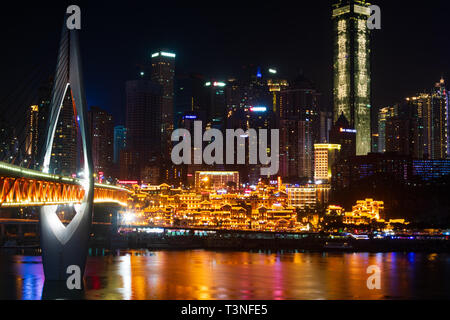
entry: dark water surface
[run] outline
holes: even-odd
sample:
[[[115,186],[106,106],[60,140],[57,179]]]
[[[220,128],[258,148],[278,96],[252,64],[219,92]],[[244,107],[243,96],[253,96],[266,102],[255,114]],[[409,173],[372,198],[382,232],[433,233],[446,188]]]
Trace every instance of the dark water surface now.
[[[280,252],[263,251],[259,252],[221,252],[202,250],[172,251],[131,251],[122,251],[117,255],[91,255],[88,259],[83,297],[87,299],[295,299],[385,299],[450,298],[450,254],[402,253],[326,253]],[[41,299],[44,286],[44,278],[40,256],[11,255],[0,253],[0,299]],[[381,290],[369,290],[366,285],[368,276],[366,270],[369,265],[378,265],[381,271]]]

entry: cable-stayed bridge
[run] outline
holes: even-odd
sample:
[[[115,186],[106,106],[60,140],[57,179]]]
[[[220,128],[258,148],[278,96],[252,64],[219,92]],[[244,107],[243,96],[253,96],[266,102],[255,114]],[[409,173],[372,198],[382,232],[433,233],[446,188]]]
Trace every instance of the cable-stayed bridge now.
[[[32,97],[33,85],[42,73],[42,69],[30,73],[35,79],[24,80],[4,98],[0,100],[0,211],[37,207],[39,211],[40,238],[44,271],[46,280],[66,281],[71,270],[79,270],[79,275],[83,275],[86,262],[88,245],[93,217],[94,205],[123,207],[127,206],[128,190],[111,184],[95,183],[91,141],[83,76],[79,35],[81,26],[71,27],[69,22],[80,18],[80,9],[76,6],[69,6],[64,20],[54,76],[52,80],[51,91],[46,98],[39,97],[39,101]],[[60,218],[61,207],[71,207],[73,216],[70,221]],[[64,158],[72,158],[71,166],[57,166],[68,160]],[[61,149],[70,144],[73,148],[62,154]],[[38,103],[47,112],[39,113]],[[30,116],[29,107],[38,114]],[[58,155],[60,160],[54,161]],[[67,128],[71,129],[67,135]]]

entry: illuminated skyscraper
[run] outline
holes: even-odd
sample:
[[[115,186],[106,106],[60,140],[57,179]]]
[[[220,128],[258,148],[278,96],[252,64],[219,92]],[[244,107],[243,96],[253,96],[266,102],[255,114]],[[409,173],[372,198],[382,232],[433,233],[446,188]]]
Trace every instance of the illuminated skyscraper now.
[[[76,119],[74,114],[72,97],[69,90],[63,101],[60,112],[56,129],[56,131],[53,143],[52,155],[50,167],[50,172],[53,173],[67,175],[71,175],[77,173],[77,132]]]
[[[100,108],[92,106],[88,114],[89,124],[91,136],[92,150],[93,161],[95,173],[98,174],[100,180],[102,179],[101,176],[106,177],[112,176],[114,152],[114,124],[112,115]]]
[[[114,127],[114,160],[113,162],[117,164],[119,162],[120,152],[120,151],[126,147],[126,139],[127,129],[123,125],[119,125],[119,126]]]
[[[335,123],[342,114],[347,119],[351,127],[356,130],[356,155],[365,155],[371,151],[371,92],[370,87],[371,83],[370,62],[370,45],[369,30],[367,27],[367,20],[370,15],[369,3],[364,0],[341,0],[333,6],[332,16],[334,35],[334,56],[333,60],[334,80],[334,88],[333,92],[334,100],[334,121]]]
[[[161,86],[150,81],[141,79],[137,80],[127,81],[126,86],[126,117],[127,139],[127,149],[121,150],[124,152],[123,157],[127,164],[122,163],[122,157],[119,155],[121,167],[125,166],[126,170],[121,170],[121,179],[126,179],[139,180],[141,169],[152,162],[159,161],[161,157],[161,122],[162,90]]]
[[[276,108],[280,118],[279,122],[280,134],[280,168],[279,175],[285,178],[289,177],[294,178],[306,178],[309,180],[313,178],[314,170],[314,144],[320,142],[320,100],[321,94],[315,88],[313,83],[302,75],[293,80],[288,87],[280,92],[279,104]]]
[[[29,109],[27,116],[27,126],[26,149],[26,153],[30,160],[33,164],[37,161],[38,151],[38,129],[39,109],[39,105],[32,105]]]
[[[449,157],[449,141],[448,137],[449,117],[449,111],[448,109],[449,101],[444,79],[441,79],[430,92],[421,93],[413,97],[406,98],[407,103],[414,108],[417,115],[419,126],[419,141],[420,146],[419,153],[419,158],[430,159],[445,159]]]
[[[342,145],[336,144],[315,144],[314,147],[315,152],[314,163],[314,179],[317,183],[318,181],[325,182],[330,182],[332,177],[332,169],[335,162],[338,158],[339,153]]]
[[[161,138],[162,154],[165,159],[170,159],[171,145],[171,135],[174,128],[174,87],[175,65],[175,59],[176,55],[172,53],[160,51],[152,54],[152,65],[151,80],[161,86],[163,91],[162,94],[161,121]]]

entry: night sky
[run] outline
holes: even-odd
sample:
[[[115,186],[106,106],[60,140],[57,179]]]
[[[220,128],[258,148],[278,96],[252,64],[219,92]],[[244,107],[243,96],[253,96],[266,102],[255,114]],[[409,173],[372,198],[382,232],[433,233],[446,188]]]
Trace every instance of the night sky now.
[[[7,6],[3,1],[0,22],[1,37],[0,82],[0,98],[8,94],[12,87],[19,85],[38,66],[43,69],[38,73],[42,79],[54,72],[59,38],[65,10],[69,4],[79,4],[82,10],[82,51],[88,104],[104,108],[112,112],[117,124],[124,123],[125,97],[125,81],[136,78],[142,64],[149,64],[151,53],[159,48],[170,50],[177,54],[176,73],[198,72],[210,77],[225,79],[238,73],[242,65],[253,63],[266,67],[276,67],[283,76],[294,77],[300,70],[316,83],[317,88],[324,94],[323,103],[331,109],[332,69],[332,44],[331,1],[322,0],[308,1],[221,1],[198,2],[150,1],[50,1],[15,1]],[[372,46],[372,88],[373,104],[375,108],[396,102],[406,96],[431,87],[443,74],[447,79],[450,74],[450,1],[422,1],[419,6],[410,1],[375,1],[382,9],[382,30],[374,30]]]

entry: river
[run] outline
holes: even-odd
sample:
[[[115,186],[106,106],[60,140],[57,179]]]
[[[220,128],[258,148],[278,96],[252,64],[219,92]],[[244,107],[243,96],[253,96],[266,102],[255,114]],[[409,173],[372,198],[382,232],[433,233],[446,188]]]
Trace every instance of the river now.
[[[450,254],[416,253],[320,253],[293,251],[257,251],[251,252],[195,250],[173,251],[157,251],[135,250],[120,251],[110,254],[98,250],[91,251],[87,264],[83,299],[152,299],[156,300],[177,299],[354,299],[417,299],[450,298]],[[0,299],[17,299],[34,300],[43,298],[44,280],[40,255],[19,255],[0,253]],[[367,268],[371,265],[377,265],[381,272],[381,289],[372,290],[367,289]]]

